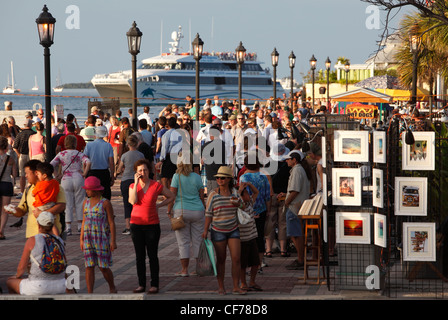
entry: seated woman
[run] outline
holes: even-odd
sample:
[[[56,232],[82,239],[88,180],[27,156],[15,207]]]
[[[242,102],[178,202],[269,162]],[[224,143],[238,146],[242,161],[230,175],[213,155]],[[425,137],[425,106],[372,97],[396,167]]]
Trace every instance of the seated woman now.
[[[17,269],[16,275],[8,278],[6,283],[10,294],[33,295],[48,295],[61,294],[66,292],[66,285],[65,272],[55,273],[47,273],[43,271],[38,264],[41,261],[43,249],[45,244],[45,238],[49,235],[55,238],[63,250],[64,248],[64,243],[62,239],[50,234],[54,224],[54,215],[48,212],[44,211],[37,218],[39,233],[26,241],[20,262]],[[32,261],[28,278],[23,277],[28,268],[30,261]]]

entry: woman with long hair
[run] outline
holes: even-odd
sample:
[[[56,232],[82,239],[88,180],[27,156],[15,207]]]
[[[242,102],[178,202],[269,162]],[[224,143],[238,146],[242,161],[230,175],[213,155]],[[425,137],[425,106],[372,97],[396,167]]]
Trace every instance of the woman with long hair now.
[[[217,181],[218,187],[210,192],[206,206],[206,216],[204,230],[202,237],[207,238],[209,227],[211,227],[211,237],[215,250],[217,258],[217,266],[218,294],[222,295],[226,294],[224,282],[226,255],[227,248],[229,248],[232,264],[232,270],[233,294],[246,294],[246,291],[241,289],[239,285],[241,268],[240,258],[241,250],[240,234],[238,226],[237,214],[237,210],[241,203],[238,197],[237,191],[234,187],[232,168],[225,166],[221,166],[215,176]]]
[[[29,156],[30,160],[36,159],[41,161],[45,161],[46,144],[45,139],[47,138],[43,136],[44,126],[41,122],[37,122],[35,125],[36,130],[36,134],[30,136],[28,141],[29,149]]]
[[[205,221],[204,212],[205,208],[204,199],[204,188],[201,178],[197,173],[193,172],[192,159],[193,158],[190,152],[184,154],[181,152],[178,157],[177,164],[177,169],[172,180],[170,190],[175,197],[175,203],[168,205],[168,215],[176,217],[182,216],[185,223],[185,227],[175,231],[177,241],[179,248],[180,263],[182,268],[176,275],[185,277],[189,275],[188,269],[189,265],[190,257],[197,258],[202,238],[201,237]],[[192,251],[190,254],[190,247]]]
[[[118,166],[119,159],[118,158],[119,141],[119,137],[121,130],[121,126],[120,126],[118,118],[115,116],[111,116],[110,118],[111,126],[109,130],[108,137],[108,141],[111,145],[113,149],[114,159],[115,168],[119,167]]]

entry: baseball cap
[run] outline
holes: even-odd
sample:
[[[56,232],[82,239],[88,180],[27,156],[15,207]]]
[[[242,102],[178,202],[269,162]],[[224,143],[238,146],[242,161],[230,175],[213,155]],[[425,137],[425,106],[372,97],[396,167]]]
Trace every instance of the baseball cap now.
[[[290,159],[294,158],[298,161],[300,162],[305,156],[301,151],[297,150],[293,150],[289,152],[289,154],[284,158],[286,159]]]
[[[46,227],[54,225],[54,215],[51,213],[47,211],[44,211],[40,213],[36,220],[37,220],[38,224],[42,226]]]
[[[104,126],[97,126],[99,127],[95,127],[95,134],[97,138],[103,138],[107,136],[107,128]]]

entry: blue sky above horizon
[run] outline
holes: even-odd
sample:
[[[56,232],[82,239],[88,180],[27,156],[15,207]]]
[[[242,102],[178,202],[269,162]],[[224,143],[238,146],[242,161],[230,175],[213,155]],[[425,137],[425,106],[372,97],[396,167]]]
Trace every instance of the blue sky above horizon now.
[[[143,33],[141,52],[138,56],[139,63],[142,59],[160,54],[161,44],[164,52],[168,51],[171,33],[182,26],[184,35],[180,46],[187,52],[194,37],[198,32],[204,43],[204,51],[234,51],[241,40],[248,52],[256,52],[264,68],[271,68],[270,55],[275,46],[280,54],[280,59],[277,74],[279,78],[289,76],[288,57],[293,50],[297,58],[294,78],[301,82],[301,73],[306,74],[309,69],[309,60],[314,53],[318,61],[317,68],[324,68],[324,62],[328,55],[334,64],[340,55],[349,58],[352,64],[364,62],[376,51],[386,14],[381,10],[379,14],[381,22],[379,30],[366,28],[366,20],[371,15],[366,12],[367,4],[359,0],[280,0],[276,1],[260,0],[193,0],[189,1],[175,0],[168,1],[120,0],[49,0],[42,2],[31,0],[18,0],[3,2],[0,14],[0,41],[3,45],[0,54],[0,87],[6,86],[10,70],[10,60],[14,61],[14,73],[17,86],[25,92],[33,87],[35,75],[41,88],[44,82],[43,61],[43,49],[39,43],[35,21],[45,4],[56,19],[55,38],[51,51],[52,82],[53,86],[59,69],[63,83],[88,82],[95,74],[131,69],[131,57],[127,49],[126,33],[134,20]],[[73,22],[73,11],[65,13],[70,4],[79,8],[79,29],[67,29],[66,22]],[[395,27],[404,12],[399,12],[392,22]]]

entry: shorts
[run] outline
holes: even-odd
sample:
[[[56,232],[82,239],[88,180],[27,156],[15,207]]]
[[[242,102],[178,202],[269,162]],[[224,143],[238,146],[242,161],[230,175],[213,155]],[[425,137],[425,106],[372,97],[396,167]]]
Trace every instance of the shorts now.
[[[20,154],[19,160],[18,161],[19,171],[19,175],[20,177],[24,177],[25,176],[25,172],[24,168],[25,164],[29,161],[29,155],[27,154]]]
[[[13,184],[10,182],[0,182],[0,196],[11,197],[14,195],[13,188]]]
[[[293,213],[290,209],[286,209],[286,224],[287,236],[290,237],[298,237],[303,236],[302,225],[300,217],[296,214]]]
[[[238,228],[236,228],[236,229],[230,232],[221,232],[211,229],[211,238],[212,242],[218,242],[227,240],[232,238],[236,238],[239,239],[240,237],[240,232]]]
[[[163,161],[161,171],[161,175],[160,173],[161,178],[164,178],[171,179],[175,173],[177,169],[177,165],[172,163],[171,159],[169,154],[167,154],[167,158]]]
[[[241,265],[241,269],[243,269],[247,267],[258,266],[260,265],[260,258],[258,250],[258,245],[256,239],[251,239],[253,240],[246,241],[242,241],[241,244],[241,259],[240,257]]]
[[[64,278],[56,280],[31,280],[27,279],[23,279],[20,283],[19,287],[21,295],[47,295],[62,294],[66,292],[66,279]]]

